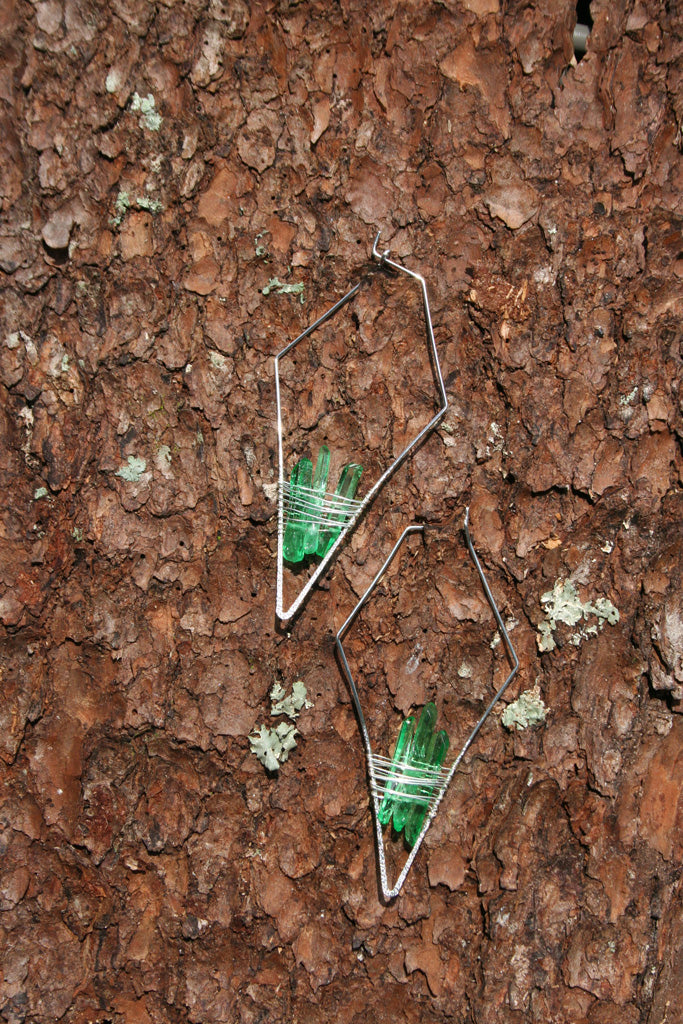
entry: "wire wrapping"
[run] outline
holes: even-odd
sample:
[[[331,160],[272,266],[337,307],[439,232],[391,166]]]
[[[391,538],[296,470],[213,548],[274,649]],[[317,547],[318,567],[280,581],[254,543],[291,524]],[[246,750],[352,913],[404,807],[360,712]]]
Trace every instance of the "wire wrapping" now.
[[[280,388],[280,361],[306,338],[337,314],[360,290],[362,281],[358,282],[328,310],[278,353],[274,360],[278,444],[279,499],[278,504],[278,547],[276,577],[276,615],[281,623],[292,619],[302,607],[312,589],[327,570],[339,549],[377,494],[403,463],[443,418],[448,408],[448,400],[435,342],[426,283],[422,276],[389,258],[389,250],[379,251],[378,244],[380,236],[378,232],[372,248],[372,255],[382,269],[405,275],[419,284],[422,300],[426,331],[427,350],[431,361],[437,395],[438,409],[429,421],[410,441],[370,488],[360,503],[352,509],[345,521],[334,523],[331,528],[338,534],[289,607],[285,609],[283,601],[284,566],[283,546],[284,540],[284,494],[285,490],[284,471],[284,437]]]
[[[448,776],[448,769],[432,767],[426,764],[408,765],[405,761],[395,765],[391,758],[374,754],[372,758],[371,788],[380,800],[387,794],[398,797],[403,801],[424,803],[426,798],[431,798]]]
[[[381,791],[390,785],[390,780],[386,777],[388,758],[377,755],[373,751],[358,692],[344,649],[342,640],[377,586],[407,536],[425,530],[422,525],[411,525],[406,528],[356,606],[339,630],[336,637],[337,650],[347,679],[358,718],[367,758],[370,790],[374,807],[375,831],[379,861],[380,884],[383,898],[388,901],[398,895],[453,777],[492,711],[519,670],[519,660],[473,545],[469,529],[469,509],[467,507],[463,527],[466,544],[501,634],[512,669],[502,685],[490,700],[448,769],[441,769],[433,784],[431,778],[422,785],[432,787],[428,809],[420,831],[393,886],[388,882],[386,858],[380,813]],[[390,796],[397,796],[397,787],[392,779]],[[403,791],[399,797],[403,801]]]
[[[280,499],[283,504],[285,519],[285,524],[291,522],[301,522],[338,528],[358,511],[363,502],[355,499],[345,498],[330,492],[321,494],[310,487],[297,484],[293,486],[288,482],[283,482]]]

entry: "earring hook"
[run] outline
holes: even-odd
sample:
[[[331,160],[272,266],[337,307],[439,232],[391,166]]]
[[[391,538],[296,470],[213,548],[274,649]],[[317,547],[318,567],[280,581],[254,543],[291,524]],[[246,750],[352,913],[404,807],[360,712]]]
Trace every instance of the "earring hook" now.
[[[467,508],[463,528],[468,550],[504,641],[511,668],[504,682],[492,698],[472,729],[450,767],[436,772],[429,783],[431,792],[428,811],[421,829],[394,885],[389,885],[380,811],[380,796],[384,792],[383,784],[391,783],[393,769],[387,758],[376,755],[373,751],[359,696],[342,643],[343,639],[372,594],[406,537],[411,533],[424,530],[422,526],[410,526],[406,528],[372,582],[338,632],[336,638],[336,648],[349,684],[360,727],[366,755],[374,817],[381,889],[383,898],[388,901],[398,895],[427,832],[455,773],[492,711],[518,672],[519,660],[473,545],[469,529],[469,508]]]
[[[328,310],[278,353],[274,359],[278,449],[278,546],[276,588],[276,614],[280,623],[289,620],[297,613],[318,580],[327,569],[345,540],[376,495],[402,464],[442,420],[448,408],[448,400],[435,342],[426,283],[422,275],[389,258],[389,248],[382,253],[377,247],[380,237],[378,233],[373,244],[373,256],[378,259],[381,267],[388,267],[417,281],[420,285],[426,331],[427,350],[431,361],[437,391],[438,411],[406,446],[374,483],[362,500],[348,508],[349,514],[337,537],[293,602],[287,610],[283,606],[283,544],[285,524],[285,500],[287,487],[284,474],[284,451],[280,380],[280,360],[317,329],[334,316],[358,293],[362,282],[356,284]]]
[[[372,253],[373,257],[379,260],[381,265],[389,261],[388,260],[390,249],[387,248],[383,253],[378,250],[378,244],[381,234],[381,230],[376,236],[373,244]]]

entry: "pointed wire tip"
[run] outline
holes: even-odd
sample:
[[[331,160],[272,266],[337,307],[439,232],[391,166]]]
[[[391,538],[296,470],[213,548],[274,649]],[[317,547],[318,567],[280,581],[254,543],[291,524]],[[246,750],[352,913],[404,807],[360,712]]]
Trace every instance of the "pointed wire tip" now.
[[[464,526],[465,530],[468,530],[469,526],[469,515],[470,511],[469,506],[467,506],[465,511]]]

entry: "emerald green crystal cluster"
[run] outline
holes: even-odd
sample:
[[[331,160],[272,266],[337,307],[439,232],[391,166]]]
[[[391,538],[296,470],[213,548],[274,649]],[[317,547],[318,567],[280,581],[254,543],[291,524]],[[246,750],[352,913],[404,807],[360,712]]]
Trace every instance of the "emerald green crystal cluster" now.
[[[406,841],[411,848],[420,834],[434,789],[439,781],[439,770],[443,764],[449,745],[448,736],[444,729],[434,733],[437,711],[435,704],[430,702],[423,708],[417,726],[414,715],[405,719],[400,729],[379,812],[379,820],[384,826],[393,818],[393,827],[398,832],[404,831]]]
[[[290,563],[302,561],[308,554],[322,558],[332,546],[355,507],[354,499],[362,472],[362,466],[352,463],[344,466],[334,495],[327,495],[327,489],[330,461],[330,452],[328,446],[322,445],[319,450],[314,472],[311,460],[303,457],[296,463],[290,475],[289,492],[286,503],[286,518],[283,542],[283,558]]]

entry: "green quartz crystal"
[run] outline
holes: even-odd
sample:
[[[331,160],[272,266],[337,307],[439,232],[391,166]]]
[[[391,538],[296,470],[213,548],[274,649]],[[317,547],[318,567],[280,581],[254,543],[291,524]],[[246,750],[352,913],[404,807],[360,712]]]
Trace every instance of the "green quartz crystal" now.
[[[433,796],[441,781],[439,773],[445,759],[449,745],[448,735],[444,730],[434,733],[438,710],[433,702],[429,702],[422,710],[416,727],[414,716],[408,717],[402,724],[396,744],[383,798],[378,813],[379,822],[384,825],[393,819],[393,826],[396,832],[403,831],[408,847],[413,847],[421,831]]]
[[[419,778],[421,770],[427,762],[427,753],[430,746],[437,717],[437,710],[434,702],[429,702],[422,710],[414,736],[407,768],[405,773]],[[393,827],[399,833],[404,827],[413,805],[413,799],[399,800],[399,792],[413,794],[418,790],[416,785],[409,782],[397,787],[397,795],[394,801]]]
[[[328,446],[322,445],[319,450],[312,482],[312,490],[307,511],[308,522],[305,533],[304,554],[315,554],[318,546],[320,527],[320,515],[327,486],[330,462],[330,452]]]
[[[416,841],[422,828],[427,811],[437,784],[432,779],[429,784],[419,788],[424,800],[413,801],[404,828],[404,835],[408,846],[412,848]],[[427,764],[434,769],[439,769],[442,765],[449,747],[449,739],[447,734],[443,729],[433,736],[428,749],[426,759]]]
[[[414,716],[409,716],[401,725],[393,756],[392,767],[398,775],[409,760],[415,729],[416,720]],[[398,784],[390,776],[385,783],[385,792],[379,810],[379,821],[384,825],[390,821],[394,810],[394,795]]]
[[[290,563],[302,561],[307,554],[323,557],[338,537],[351,512],[346,502],[353,500],[362,474],[362,466],[355,464],[349,464],[343,468],[335,494],[336,501],[327,496],[330,456],[329,448],[323,444],[319,450],[314,474],[311,459],[301,458],[291,471],[289,492],[286,502],[286,513],[283,542],[283,558]]]
[[[328,513],[325,524],[320,529],[316,552],[319,557],[323,557],[337,539],[344,523],[348,518],[348,512],[343,511],[343,506],[341,510]],[[338,498],[350,500],[354,498],[362,472],[362,466],[352,463],[343,468],[335,494]]]
[[[305,551],[305,542],[307,527],[306,514],[312,479],[312,464],[310,459],[303,458],[295,464],[290,476],[290,492],[288,498],[287,518],[284,531],[283,546],[283,558],[290,562],[297,562],[303,559]]]

